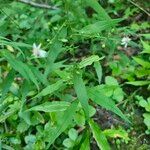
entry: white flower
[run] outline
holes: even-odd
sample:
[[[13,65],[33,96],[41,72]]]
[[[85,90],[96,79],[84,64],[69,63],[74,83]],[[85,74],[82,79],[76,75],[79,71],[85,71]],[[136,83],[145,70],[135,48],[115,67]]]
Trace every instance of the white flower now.
[[[33,50],[32,51],[34,56],[37,57],[42,58],[47,57],[47,52],[41,49],[41,44],[37,45],[34,43],[33,46]]]
[[[131,40],[129,37],[123,37],[121,41],[121,45],[124,45],[125,48],[127,48],[128,44]]]

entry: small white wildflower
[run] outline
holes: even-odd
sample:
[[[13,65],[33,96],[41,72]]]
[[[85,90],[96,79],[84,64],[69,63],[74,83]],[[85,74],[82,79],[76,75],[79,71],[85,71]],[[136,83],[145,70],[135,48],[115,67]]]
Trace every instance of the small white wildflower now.
[[[121,45],[124,45],[125,48],[127,48],[128,44],[131,40],[129,37],[123,37],[121,41]]]
[[[47,52],[41,49],[41,44],[37,45],[34,43],[33,46],[33,50],[32,51],[34,56],[37,57],[42,58],[47,57]]]

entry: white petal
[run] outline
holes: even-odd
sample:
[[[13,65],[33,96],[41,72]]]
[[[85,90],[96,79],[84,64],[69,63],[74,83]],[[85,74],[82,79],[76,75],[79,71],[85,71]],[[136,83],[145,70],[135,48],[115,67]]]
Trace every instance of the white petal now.
[[[43,50],[39,50],[39,57],[43,57],[41,58],[47,57],[47,52]]]
[[[37,47],[35,43],[33,43],[33,49],[36,49]]]
[[[36,47],[39,49],[41,48],[41,43]]]

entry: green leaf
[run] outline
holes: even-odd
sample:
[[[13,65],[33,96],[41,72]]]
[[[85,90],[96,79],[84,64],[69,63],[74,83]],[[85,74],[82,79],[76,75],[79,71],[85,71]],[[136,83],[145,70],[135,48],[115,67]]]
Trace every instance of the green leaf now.
[[[1,102],[4,100],[5,96],[9,90],[11,86],[14,79],[15,73],[15,71],[14,70],[10,70],[10,71],[7,76],[3,82],[2,89],[2,95],[0,101]]]
[[[96,123],[91,119],[89,123],[91,129],[93,134],[93,136],[95,139],[99,148],[102,150],[110,150],[110,147],[108,142],[105,136],[98,125],[96,124],[98,123]]]
[[[76,113],[74,117],[74,119],[77,125],[82,126],[86,125],[85,124],[85,118],[83,110],[81,110],[81,111]]]
[[[143,114],[144,118],[144,122],[148,128],[149,130],[150,128],[150,113],[145,113]]]
[[[96,87],[92,88],[88,90],[89,98],[95,102],[99,105],[106,109],[111,111],[118,115],[119,116],[124,120],[129,123],[130,123],[130,122],[122,112],[115,104],[112,100],[104,95],[98,88],[99,87]]]
[[[74,141],[76,140],[78,136],[78,132],[73,128],[71,128],[68,133],[69,138]]]
[[[68,148],[74,147],[73,146],[74,144],[72,140],[68,138],[67,138],[63,141],[63,145]]]
[[[69,102],[59,101],[55,101],[53,102],[46,102],[42,104],[35,106],[27,110],[28,111],[37,111],[50,112],[65,111],[70,105],[70,103]]]
[[[146,39],[150,39],[150,33],[146,33],[148,34],[139,34],[142,36],[146,38]]]
[[[49,139],[49,142],[46,149],[49,149],[50,146],[60,134],[66,130],[67,128],[72,122],[73,117],[75,114],[78,103],[79,102],[75,101],[69,106],[71,107],[68,107],[66,111],[65,111],[63,116],[60,122],[57,126],[53,131],[53,132],[50,133],[51,135]]]
[[[149,85],[150,83],[150,81],[133,81],[131,82],[126,82],[126,84],[130,84],[136,86],[142,86]]]
[[[101,82],[102,76],[102,67],[100,63],[99,62],[95,62],[94,65],[98,79],[100,85]]]
[[[146,68],[150,68],[150,63],[148,61],[144,61],[143,59],[135,57],[132,58],[139,64]]]
[[[36,141],[36,136],[31,134],[26,136],[25,137],[25,143],[27,144],[31,143],[35,143]]]
[[[91,56],[87,58],[86,58],[79,63],[79,68],[82,68],[92,64],[94,62],[96,62],[104,58],[104,57],[99,58],[99,56],[95,55],[93,55]]]
[[[105,78],[105,82],[107,85],[118,86],[118,82],[114,77],[110,76],[106,76]]]
[[[37,81],[35,76],[29,67],[24,63],[18,60],[10,53],[5,51],[3,54],[6,59],[10,64],[12,68],[20,73],[23,77],[29,81],[29,80],[33,82],[39,90],[38,81]]]
[[[113,93],[113,99],[114,99],[118,102],[122,101],[124,97],[124,94],[121,88],[119,87],[115,89]]]
[[[57,81],[57,82],[53,84],[48,86],[45,88],[39,93],[34,97],[33,98],[43,97],[44,96],[52,94],[56,91],[58,90],[64,85],[63,80],[61,80]]]
[[[87,93],[86,88],[83,81],[82,76],[80,73],[76,72],[75,71],[73,78],[74,88],[78,98],[82,106],[85,113],[85,115],[88,119],[89,117],[89,109],[88,98],[89,100]]]
[[[18,110],[16,109],[17,110],[12,110],[7,112],[4,114],[0,116],[0,123],[4,122],[5,120],[14,114],[16,114],[14,113]]]
[[[87,34],[87,35],[100,33],[101,32],[104,30],[107,30],[113,27],[118,24],[121,20],[122,19],[112,19],[114,20],[106,21],[107,20],[103,21],[99,21],[97,22],[86,26],[79,31],[81,35],[82,34]]]
[[[124,139],[126,141],[130,140],[129,139],[128,134],[128,132],[121,128],[117,129],[107,129],[103,131],[104,135],[112,138],[119,138],[117,137]]]
[[[144,49],[141,53],[145,53],[150,54],[150,45],[147,43],[143,41],[141,41],[143,46],[143,50]]]
[[[99,1],[93,0],[86,0],[86,3],[91,7],[97,12],[100,19],[105,20],[111,20],[111,19],[105,10],[106,9],[103,9],[99,3],[97,2]]]
[[[80,150],[90,150],[90,142],[89,133],[87,132],[85,139],[81,145]]]
[[[30,68],[38,80],[39,81],[44,85],[46,85],[47,81],[44,77],[44,73],[43,75],[36,67],[30,66]]]

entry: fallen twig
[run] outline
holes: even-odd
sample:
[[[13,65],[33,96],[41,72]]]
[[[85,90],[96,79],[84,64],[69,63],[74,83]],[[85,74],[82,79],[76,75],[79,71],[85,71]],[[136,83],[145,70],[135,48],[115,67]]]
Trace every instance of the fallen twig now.
[[[44,4],[33,2],[29,0],[20,0],[18,1],[32,6],[41,8],[50,9],[55,9],[53,10],[59,9],[55,6],[51,6],[46,4]]]

